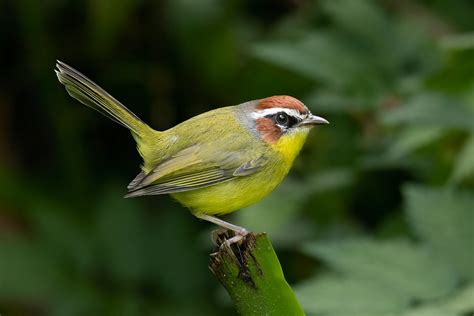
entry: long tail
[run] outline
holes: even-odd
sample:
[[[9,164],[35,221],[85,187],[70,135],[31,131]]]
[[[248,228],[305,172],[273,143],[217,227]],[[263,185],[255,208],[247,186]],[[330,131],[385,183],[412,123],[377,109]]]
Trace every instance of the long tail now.
[[[75,69],[61,61],[57,61],[56,67],[55,71],[59,80],[65,87],[70,96],[76,99],[85,105],[94,109],[116,122],[127,128],[132,132],[134,137],[145,137],[152,129],[121,103],[113,97],[91,80]]]
[[[154,130],[146,124],[121,103],[87,77],[68,65],[58,60],[55,71],[59,80],[65,87],[70,96],[76,99],[85,105],[96,110],[112,120],[129,129],[137,143],[137,148],[145,162],[146,166],[148,158],[152,157],[153,145],[153,140],[157,138],[160,132]]]

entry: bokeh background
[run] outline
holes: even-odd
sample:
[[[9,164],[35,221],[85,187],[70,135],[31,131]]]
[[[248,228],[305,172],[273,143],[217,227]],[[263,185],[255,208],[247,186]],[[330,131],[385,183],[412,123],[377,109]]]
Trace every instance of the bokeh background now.
[[[122,199],[127,183],[138,173],[140,160],[129,132],[69,97],[57,80],[53,70],[56,58],[68,63],[92,78],[156,129],[164,129],[206,110],[278,94],[290,94],[303,100],[313,112],[332,122],[313,131],[290,175],[273,194],[257,205],[225,217],[254,231],[268,231],[277,251],[288,281],[293,285],[308,315],[447,316],[471,315],[474,308],[474,3],[470,0],[380,0],[269,0],[71,1],[3,0],[0,4],[0,315],[236,315],[229,299],[207,268],[212,226],[194,218],[168,196]]]

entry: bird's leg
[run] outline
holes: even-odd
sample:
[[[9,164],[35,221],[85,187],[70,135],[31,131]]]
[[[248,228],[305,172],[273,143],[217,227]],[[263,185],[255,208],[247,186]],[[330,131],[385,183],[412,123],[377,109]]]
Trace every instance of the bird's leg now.
[[[230,245],[239,241],[245,236],[248,234],[248,231],[244,228],[227,222],[216,217],[203,214],[200,214],[195,216],[199,218],[213,223],[224,228],[232,231],[235,232],[235,236],[234,236],[227,240],[226,241],[227,244]]]
[[[234,231],[236,234],[244,236],[248,234],[248,231],[244,228],[227,222],[216,217],[203,214],[200,214],[195,216],[199,218],[213,223],[226,229]]]

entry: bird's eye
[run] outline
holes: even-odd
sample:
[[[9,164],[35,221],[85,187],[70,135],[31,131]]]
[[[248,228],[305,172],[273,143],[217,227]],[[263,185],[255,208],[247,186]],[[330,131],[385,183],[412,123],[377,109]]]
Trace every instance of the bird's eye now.
[[[288,126],[289,122],[289,118],[287,114],[283,112],[284,113],[277,113],[275,116],[275,122],[280,125],[283,126]]]

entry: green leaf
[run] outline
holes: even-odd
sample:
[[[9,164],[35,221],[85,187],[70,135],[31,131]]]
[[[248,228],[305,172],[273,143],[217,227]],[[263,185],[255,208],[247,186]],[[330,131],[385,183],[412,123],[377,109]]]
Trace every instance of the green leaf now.
[[[447,299],[445,299],[430,301],[425,304],[409,309],[399,316],[452,316],[471,315],[474,311],[474,285],[470,285],[457,291]]]
[[[406,203],[406,210],[408,214],[409,221],[420,238],[427,242],[430,247],[435,251],[438,256],[450,264],[463,277],[474,281],[474,196],[471,192],[456,191],[450,188],[432,188],[420,186],[410,185],[405,187],[403,191]]]
[[[284,244],[288,245],[295,241],[303,239],[312,234],[310,227],[303,222],[295,222],[297,213],[310,195],[319,192],[325,192],[347,186],[352,180],[352,174],[349,170],[343,169],[327,170],[311,176],[302,181],[298,181],[288,178],[269,196],[262,201],[244,209],[235,214],[236,223],[253,231],[264,231],[272,235],[273,242],[280,245]]]
[[[423,306],[421,307],[409,310],[401,314],[398,315],[403,316],[460,316],[460,315],[451,311],[443,309],[438,308],[440,307],[435,307],[429,306],[427,307]]]
[[[465,314],[470,313],[474,313],[474,284],[470,284],[464,288],[459,291],[454,295],[447,300],[440,304],[439,303],[439,307],[448,310],[452,311],[456,313],[461,313]]]
[[[276,244],[283,242],[287,244],[292,242],[294,238],[302,237],[301,233],[306,235],[307,229],[301,227],[297,228],[293,225],[299,208],[301,207],[305,197],[302,183],[289,178],[284,181],[272,194],[260,202],[244,209],[235,214],[236,223],[253,231],[265,231],[272,235],[273,242]],[[271,217],[271,221],[267,220]]]
[[[424,93],[416,96],[407,101],[403,106],[398,107],[386,112],[382,113],[380,118],[382,122],[388,125],[393,125],[404,124],[416,126],[429,126],[441,128],[455,128],[474,131],[474,113],[468,110],[464,105],[459,103],[459,101],[451,99],[444,95],[435,93]]]
[[[351,50],[346,37],[339,34],[326,32],[308,32],[299,39],[290,41],[279,41],[263,43],[253,46],[252,54],[261,59],[283,67],[314,80],[321,81],[333,86],[340,88],[355,84],[357,85],[364,84],[371,82],[370,78],[374,78],[372,71],[365,62],[370,63],[370,57],[367,61],[367,56],[357,51]],[[351,80],[357,78],[360,80]]]
[[[293,43],[281,41],[279,42],[270,42],[254,45],[252,52],[253,55],[261,59],[275,64],[315,80],[327,80],[339,84],[341,80],[330,71],[329,67],[321,67],[314,61],[321,58],[322,56],[316,57],[315,51],[320,50],[325,40],[322,36],[314,35],[310,38],[301,39]]]
[[[297,295],[303,307],[306,312],[329,316],[352,315],[379,316],[404,310],[409,304],[409,297],[402,292],[394,291],[392,289],[370,279],[362,279],[352,276],[348,278],[342,278],[330,275],[322,277],[311,279],[295,287]]]
[[[397,159],[409,154],[419,148],[433,142],[442,136],[443,129],[436,127],[418,127],[408,127],[397,135],[396,134],[396,139],[390,146],[388,153],[390,157]]]
[[[348,114],[353,113],[350,111],[360,111],[370,109],[375,103],[372,98],[351,96],[344,95],[338,92],[330,91],[332,90],[317,89],[311,93],[304,99],[305,103],[310,109],[316,113],[337,113]]]
[[[358,0],[360,1],[344,0],[326,0],[322,2],[323,10],[329,14],[337,25],[354,35],[359,36],[361,40],[373,41],[375,47],[379,48],[389,43],[390,42],[393,46],[393,37],[392,23],[390,21],[384,14],[380,7],[375,5],[372,1]],[[387,36],[388,33],[392,36]]]
[[[441,39],[440,44],[443,48],[451,50],[455,50],[472,49],[474,48],[474,35],[473,31],[468,33],[458,34],[452,34],[445,36]]]
[[[332,242],[314,242],[306,244],[303,249],[308,254],[322,259],[332,268],[348,276],[361,278],[365,280],[369,280],[395,292],[405,295],[413,299],[432,299],[449,293],[456,286],[456,278],[450,269],[442,262],[437,260],[422,248],[405,241],[376,241],[365,239],[355,239],[346,241]]]
[[[474,176],[474,134],[471,134],[470,138],[467,140],[459,154],[452,173],[451,177],[451,181],[457,183],[466,178]]]

